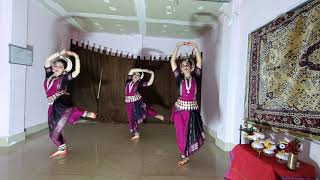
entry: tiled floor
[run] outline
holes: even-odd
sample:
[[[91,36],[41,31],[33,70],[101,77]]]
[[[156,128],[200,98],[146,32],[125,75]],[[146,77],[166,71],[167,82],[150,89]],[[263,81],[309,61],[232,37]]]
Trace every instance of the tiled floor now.
[[[179,157],[177,145],[175,143],[175,131],[173,125],[159,124],[143,124],[141,134],[141,140],[138,142],[133,142],[129,140],[130,136],[126,124],[78,124],[74,126],[68,126],[65,131],[65,135],[70,153],[66,158],[52,160],[47,157],[56,150],[49,140],[47,130],[40,132],[28,137],[26,141],[9,148],[0,148],[0,179],[5,180],[107,180],[191,180],[195,179],[200,180],[207,180],[222,179],[228,164],[229,160],[228,154],[222,151],[215,146],[211,138],[207,138],[205,145],[192,157],[190,163],[183,167],[179,167],[175,164]]]

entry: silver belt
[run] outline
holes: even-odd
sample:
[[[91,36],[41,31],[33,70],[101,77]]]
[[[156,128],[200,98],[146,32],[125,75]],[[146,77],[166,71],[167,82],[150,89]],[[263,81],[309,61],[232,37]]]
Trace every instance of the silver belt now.
[[[52,105],[56,99],[65,94],[69,94],[65,91],[61,91],[59,92],[58,92],[55,94],[51,96],[47,97],[49,105]]]
[[[135,102],[143,98],[142,97],[138,92],[137,94],[136,94],[132,96],[125,96],[125,102],[128,103]]]
[[[198,110],[199,108],[199,107],[196,100],[186,101],[182,100],[179,98],[175,104],[175,107],[180,110]]]

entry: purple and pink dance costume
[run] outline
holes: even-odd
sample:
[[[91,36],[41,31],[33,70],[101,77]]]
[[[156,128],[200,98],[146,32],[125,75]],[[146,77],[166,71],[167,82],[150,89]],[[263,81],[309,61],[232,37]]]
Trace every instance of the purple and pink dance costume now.
[[[71,80],[73,79],[71,73],[63,74],[58,77],[53,77],[53,72],[51,67],[45,68],[46,76],[44,83],[44,87],[48,100],[49,100],[48,117],[49,135],[53,143],[58,147],[64,144],[65,142],[62,132],[67,122],[71,124],[75,124],[85,112],[84,110],[78,107],[74,107],[72,103],[70,94],[67,93],[67,87]]]
[[[128,75],[128,79],[125,86],[125,100],[127,108],[127,112],[130,132],[136,134],[134,135],[139,135],[139,124],[140,124],[148,117],[155,117],[158,113],[153,109],[147,106],[145,102],[144,103],[140,92],[141,88],[145,87],[147,86],[147,82],[143,82],[142,80],[139,81],[134,83],[132,80],[132,75]]]
[[[191,78],[185,78],[178,68],[174,71],[174,75],[176,78],[179,91],[179,97],[173,109],[171,116],[171,120],[174,122],[176,130],[176,138],[179,150],[183,158],[187,158],[188,157],[199,149],[203,145],[205,137],[204,133],[203,124],[200,113],[199,107],[197,103],[196,97],[197,93],[197,79],[200,79],[201,75],[201,68],[196,67],[192,74]]]

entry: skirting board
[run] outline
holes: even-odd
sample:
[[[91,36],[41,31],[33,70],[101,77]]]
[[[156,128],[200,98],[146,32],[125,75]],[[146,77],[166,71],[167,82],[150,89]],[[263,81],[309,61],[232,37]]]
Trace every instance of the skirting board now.
[[[25,140],[25,132],[21,132],[23,133],[19,133],[11,136],[5,137],[1,137],[0,140],[0,147],[5,147],[13,145],[17,143]]]
[[[32,134],[36,133],[40,131],[48,128],[48,124],[46,121],[45,123],[41,123],[41,124],[30,127],[26,129],[26,136],[28,136]]]
[[[226,143],[222,141],[222,140],[218,138],[216,132],[215,132],[209,128],[205,125],[204,124],[204,128],[207,133],[213,138],[215,139],[215,143],[221,150],[226,151],[228,152],[232,150],[235,145],[231,143]]]
[[[32,134],[36,133],[44,129],[48,128],[48,127],[47,123],[44,123],[30,127],[26,129],[26,132],[22,132],[15,135],[14,135],[7,137],[0,137],[0,147],[7,147],[13,145],[17,143],[25,140],[26,136],[28,136]]]

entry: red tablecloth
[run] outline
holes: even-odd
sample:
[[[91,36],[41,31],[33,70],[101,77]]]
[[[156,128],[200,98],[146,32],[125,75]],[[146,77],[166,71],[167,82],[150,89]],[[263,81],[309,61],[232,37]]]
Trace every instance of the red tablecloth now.
[[[298,180],[304,179],[311,180],[315,179],[315,169],[313,166],[303,162],[300,162],[300,167],[293,171],[289,170],[286,165],[287,164],[282,164],[278,163],[275,157],[268,157],[262,154],[259,156],[258,152],[254,151],[249,145],[245,144],[239,144],[233,148],[233,149],[230,153],[231,159],[231,163],[228,170],[225,175],[226,179],[235,180],[241,179],[252,180],[265,180],[288,179],[300,179]]]

